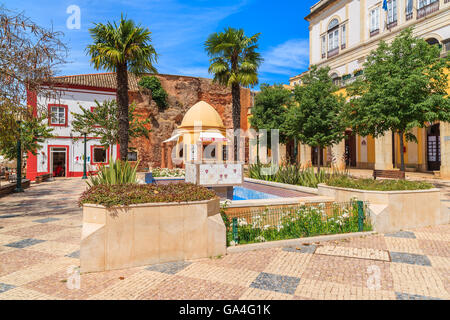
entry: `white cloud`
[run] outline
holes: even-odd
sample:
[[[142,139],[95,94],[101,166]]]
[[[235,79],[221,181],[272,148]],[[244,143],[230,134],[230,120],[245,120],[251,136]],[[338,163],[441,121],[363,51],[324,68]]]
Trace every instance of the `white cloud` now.
[[[264,61],[260,69],[262,73],[280,74],[289,76],[293,76],[301,70],[307,68],[309,63],[309,42],[305,39],[291,39],[262,53]]]

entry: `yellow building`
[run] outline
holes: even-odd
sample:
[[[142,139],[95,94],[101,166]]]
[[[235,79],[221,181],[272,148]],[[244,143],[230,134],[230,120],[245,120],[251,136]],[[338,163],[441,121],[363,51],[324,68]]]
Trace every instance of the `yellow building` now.
[[[424,39],[431,44],[439,44],[442,48],[442,54],[446,55],[450,50],[450,0],[387,0],[387,10],[383,10],[383,0],[321,0],[311,7],[310,13],[304,18],[309,22],[310,65],[329,66],[331,76],[336,84],[342,87],[340,92],[345,93],[345,87],[362,73],[363,64],[368,54],[377,47],[380,40],[391,41],[405,28],[413,26],[415,35]],[[322,159],[322,164],[330,164],[333,153],[337,166],[343,166],[343,160],[351,167],[364,168],[391,169],[400,166],[400,152],[404,152],[404,157],[407,170],[440,172],[441,177],[450,178],[450,123],[434,123],[425,128],[416,128],[413,132],[418,137],[418,143],[406,142],[404,150],[400,150],[398,136],[387,132],[383,137],[376,139],[354,135],[351,129],[346,130],[347,139],[327,150],[312,150],[307,146],[300,146],[300,161],[316,163]],[[300,85],[302,74],[290,78],[290,86]]]

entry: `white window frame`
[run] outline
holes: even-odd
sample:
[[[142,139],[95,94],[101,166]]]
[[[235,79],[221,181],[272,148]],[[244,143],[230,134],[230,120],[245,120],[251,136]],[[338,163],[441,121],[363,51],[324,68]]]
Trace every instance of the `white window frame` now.
[[[414,1],[412,0],[406,0],[405,6],[405,10],[406,14],[409,14],[413,12],[413,5]],[[410,5],[407,4],[411,3],[410,4]]]
[[[66,107],[62,106],[51,106],[50,109],[51,113],[50,118],[50,125],[65,125],[66,123]],[[56,122],[52,121],[56,118]],[[61,121],[62,118],[62,123]],[[61,111],[62,109],[62,113]]]
[[[109,162],[108,159],[108,149],[102,146],[93,146],[92,149],[92,156],[91,154],[92,159],[92,163],[95,164],[107,164]],[[96,149],[100,149],[104,151],[105,153],[105,160],[104,162],[100,162],[96,161],[95,156],[95,151]]]
[[[327,47],[326,42],[327,44],[326,37],[328,36],[324,35],[321,38],[321,51],[322,57],[325,56],[326,56],[327,51]]]
[[[397,11],[398,7],[397,4],[397,0],[391,0],[387,2],[387,8],[388,8],[387,13],[388,19],[387,17],[387,22],[388,24],[397,21]]]
[[[336,28],[336,29],[328,33],[328,52],[333,50],[339,47],[339,28]]]
[[[341,30],[341,47],[344,46],[346,46],[346,24],[344,24],[340,26]]]
[[[370,16],[369,21],[369,28],[370,32],[372,32],[380,29],[380,7],[376,7],[372,9],[371,10],[369,16]]]

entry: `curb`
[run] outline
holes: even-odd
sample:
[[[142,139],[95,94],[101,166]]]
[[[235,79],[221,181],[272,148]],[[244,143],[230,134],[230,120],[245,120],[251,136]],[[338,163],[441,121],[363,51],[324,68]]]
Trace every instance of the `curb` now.
[[[233,253],[237,253],[256,250],[266,249],[270,248],[289,247],[299,246],[303,244],[308,243],[320,242],[338,240],[350,238],[359,237],[376,234],[376,231],[369,231],[365,232],[360,232],[341,234],[327,235],[311,237],[285,240],[281,240],[275,241],[241,245],[227,248],[227,254]]]
[[[261,180],[250,178],[244,177],[244,181],[261,184],[291,190],[307,193],[316,194],[317,196],[318,192],[318,188],[305,187],[305,186],[294,185],[282,183],[270,181]]]

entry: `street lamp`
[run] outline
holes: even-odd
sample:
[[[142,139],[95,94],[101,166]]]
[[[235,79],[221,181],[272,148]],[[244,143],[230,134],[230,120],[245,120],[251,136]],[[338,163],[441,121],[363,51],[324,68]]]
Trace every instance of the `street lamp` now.
[[[84,140],[84,155],[83,170],[83,174],[82,179],[87,179],[87,144],[87,130],[85,129],[83,130]]]
[[[17,145],[17,159],[16,164],[17,162],[16,179],[16,186],[15,193],[24,192],[22,185],[22,158],[21,137],[21,120],[17,120],[18,132],[19,138],[18,136]]]

